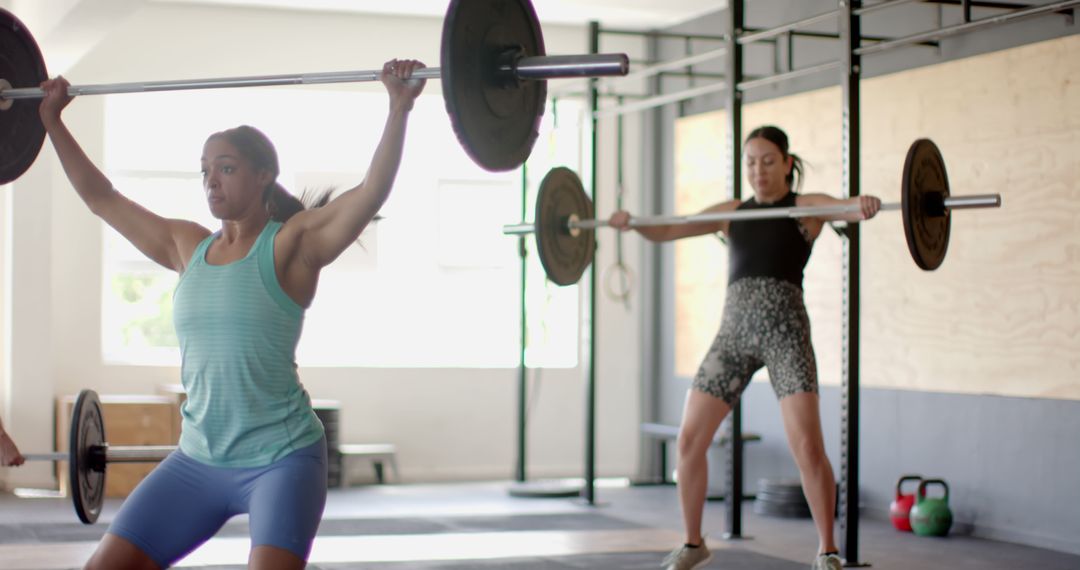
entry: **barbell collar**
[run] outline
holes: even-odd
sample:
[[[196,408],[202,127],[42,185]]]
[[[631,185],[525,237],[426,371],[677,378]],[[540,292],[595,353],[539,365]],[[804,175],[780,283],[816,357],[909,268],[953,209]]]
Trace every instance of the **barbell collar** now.
[[[75,96],[189,90],[248,87],[327,84],[379,81],[381,70],[347,71],[181,80],[174,80],[69,86],[68,95]],[[506,66],[505,72],[515,75],[520,79],[546,79],[626,75],[629,68],[628,57],[624,54],[592,54],[588,55],[544,56],[522,57],[515,64]],[[44,97],[44,91],[38,87],[0,89],[0,102]],[[411,76],[415,79],[432,79],[441,77],[440,67],[416,69]],[[0,77],[0,85],[4,84],[4,79]]]
[[[659,216],[631,218],[629,223],[630,227],[639,227],[663,225],[683,225],[714,222],[787,218],[818,217],[858,212],[862,209],[857,205],[774,208],[752,210],[743,210],[676,216]],[[946,211],[957,209],[995,208],[1001,206],[1001,194],[982,194],[984,195],[951,196],[942,200]],[[584,220],[567,220],[567,229],[593,229],[610,225],[608,220],[588,219]],[[503,226],[503,233],[509,235],[520,235],[535,232],[535,224],[521,223]],[[901,210],[902,204],[894,203],[882,203],[880,210],[885,211]]]
[[[11,108],[14,103],[12,99],[0,98],[0,111],[5,111]],[[10,82],[6,79],[0,78],[0,94],[12,88]]]

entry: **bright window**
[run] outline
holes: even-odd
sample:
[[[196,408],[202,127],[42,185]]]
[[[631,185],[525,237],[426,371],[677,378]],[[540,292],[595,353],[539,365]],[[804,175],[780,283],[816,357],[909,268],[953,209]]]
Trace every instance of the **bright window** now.
[[[452,130],[440,95],[423,95],[412,114],[403,162],[391,197],[380,213],[385,219],[369,226],[358,243],[322,272],[316,299],[307,313],[298,355],[300,366],[434,367],[512,367],[518,365],[521,267],[516,238],[502,235],[501,226],[521,219],[521,172],[493,173],[480,169],[463,152]],[[279,180],[292,192],[333,187],[343,191],[362,180],[381,133],[387,106],[386,93],[295,89],[260,89],[107,96],[106,108],[105,167],[118,190],[162,216],[194,220],[215,231],[221,225],[207,213],[199,172],[200,151],[208,134],[247,123],[265,132],[276,145],[282,170]],[[104,223],[103,353],[108,362],[135,364],[176,364],[180,360],[172,324],[172,293],[177,276],[148,260]],[[529,318],[527,362],[530,366],[571,367],[578,362],[579,288],[548,285],[532,252],[526,299]],[[536,185],[550,163],[578,168],[582,138],[578,121],[565,121],[555,130],[550,112],[534,154],[544,170],[530,177],[527,218],[531,219]]]

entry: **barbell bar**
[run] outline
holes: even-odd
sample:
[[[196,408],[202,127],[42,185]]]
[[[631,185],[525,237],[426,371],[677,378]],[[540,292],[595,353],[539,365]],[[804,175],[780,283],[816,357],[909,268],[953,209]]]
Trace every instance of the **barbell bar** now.
[[[944,161],[936,145],[928,139],[918,139],[909,148],[902,173],[901,202],[882,204],[881,210],[902,212],[905,236],[912,258],[920,268],[929,271],[939,267],[947,252],[953,210],[1001,207],[1001,197],[998,193],[951,197]],[[576,283],[592,261],[595,249],[595,228],[611,225],[609,221],[594,218],[592,201],[586,193],[578,176],[571,170],[559,167],[551,170],[542,181],[537,199],[533,223],[522,223],[503,226],[503,234],[514,235],[535,233],[538,255],[550,281],[563,286]],[[663,216],[631,218],[630,227],[691,224],[724,221],[833,216],[857,212],[861,209],[856,205],[775,208],[708,213],[680,216]]]
[[[70,96],[79,96],[246,87],[326,84],[380,81],[381,70],[359,70],[350,71],[196,79],[96,84],[92,85],[70,85],[67,91]],[[597,54],[592,55],[542,56],[524,57],[516,61],[499,66],[498,72],[519,79],[542,80],[547,79],[623,75],[628,64],[627,57],[622,54]],[[45,91],[39,87],[0,88],[0,103],[24,99],[39,99],[45,97]],[[441,77],[441,67],[417,69],[412,75],[412,79],[433,79]]]
[[[629,227],[642,227],[664,225],[684,225],[722,221],[738,221],[785,218],[821,217],[861,212],[861,207],[857,205],[837,206],[790,207],[759,210],[743,210],[687,215],[632,217],[629,221]],[[1000,193],[944,198],[942,206],[949,210],[1001,207]],[[581,220],[572,215],[567,220],[566,225],[571,234],[584,229],[593,229],[610,226],[610,220],[594,219]],[[529,234],[536,231],[536,225],[531,223],[523,223],[503,226],[503,233],[509,235]],[[901,202],[881,203],[880,211],[899,211],[902,207]]]
[[[176,450],[176,446],[110,446],[105,440],[104,419],[99,397],[94,390],[85,389],[79,392],[73,407],[69,432],[69,452],[28,453],[23,455],[26,461],[68,461],[69,489],[75,510],[80,520],[86,524],[93,524],[99,517],[104,501],[106,467],[112,463],[145,463],[162,461],[171,453]]]
[[[509,171],[525,163],[539,135],[539,126],[546,104],[546,79],[627,75],[630,63],[626,54],[596,54],[547,56],[539,23],[530,0],[451,0],[444,18],[440,48],[440,67],[420,70],[413,75],[419,79],[440,78],[445,105],[455,133],[468,155],[481,167],[491,171]],[[45,95],[38,86],[49,77],[41,51],[26,26],[11,13],[0,8],[0,184],[11,182],[28,170],[40,152],[45,136],[35,101]],[[354,71],[71,86],[68,93],[74,96],[202,89],[376,81],[381,70]]]
[[[115,446],[104,444],[98,448],[91,450],[91,454],[97,456],[104,454],[103,459],[105,463],[147,463],[163,461],[171,452],[176,450],[177,446]],[[69,452],[24,453],[23,457],[27,461],[43,461],[52,462],[67,461],[71,458]]]

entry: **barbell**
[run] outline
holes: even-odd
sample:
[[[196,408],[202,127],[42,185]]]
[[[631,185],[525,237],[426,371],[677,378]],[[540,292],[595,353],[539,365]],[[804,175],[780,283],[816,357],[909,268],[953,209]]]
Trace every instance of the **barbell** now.
[[[593,219],[593,205],[578,176],[570,169],[558,167],[551,170],[542,181],[537,198],[533,222],[503,226],[503,234],[515,235],[535,233],[538,255],[548,277],[554,283],[564,286],[576,283],[593,259],[595,248],[594,228],[610,225],[607,220]],[[902,175],[901,203],[883,203],[881,210],[902,210],[904,231],[910,254],[919,267],[928,271],[937,269],[944,260],[950,235],[951,211],[961,209],[1001,207],[1000,194],[973,195],[961,197],[951,197],[945,163],[938,148],[930,139],[919,139],[912,144],[907,153]],[[679,216],[636,217],[630,220],[630,227],[691,224],[723,221],[831,216],[860,211],[858,204],[837,206],[774,208],[732,211]]]
[[[68,461],[69,488],[76,513],[84,524],[93,524],[98,519],[104,502],[106,465],[112,463],[138,463],[159,462],[175,450],[176,446],[111,446],[106,442],[103,414],[99,397],[94,390],[84,389],[79,394],[73,407],[69,436],[69,448],[68,452],[28,453],[23,455],[26,461]]]
[[[444,102],[455,133],[469,156],[480,166],[491,171],[508,171],[523,164],[535,143],[546,102],[546,79],[627,75],[630,62],[625,54],[546,56],[540,25],[530,0],[452,0],[443,23],[439,68],[422,69],[413,74],[418,79],[441,77]],[[35,100],[45,95],[38,85],[49,77],[38,45],[23,23],[11,13],[0,8],[0,185],[17,179],[33,164],[46,137]],[[68,92],[73,96],[218,88],[378,81],[380,70],[355,71],[71,86]]]

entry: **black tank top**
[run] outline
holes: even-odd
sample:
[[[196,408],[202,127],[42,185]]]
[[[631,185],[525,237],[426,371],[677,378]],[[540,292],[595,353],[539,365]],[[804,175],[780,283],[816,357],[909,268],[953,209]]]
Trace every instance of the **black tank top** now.
[[[798,220],[793,218],[775,218],[756,220],[730,221],[728,230],[729,253],[729,284],[746,277],[771,277],[787,281],[801,288],[804,268],[810,256],[812,244]],[[742,203],[737,210],[795,207],[797,194],[790,192],[773,204],[759,204],[752,198]]]

